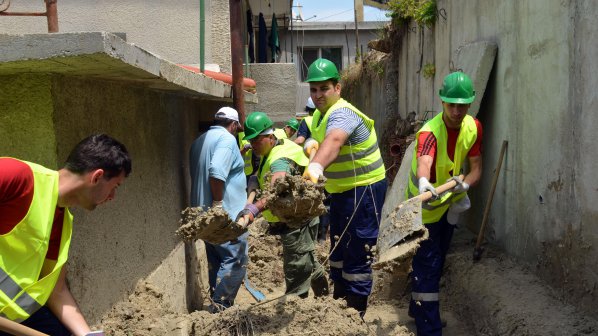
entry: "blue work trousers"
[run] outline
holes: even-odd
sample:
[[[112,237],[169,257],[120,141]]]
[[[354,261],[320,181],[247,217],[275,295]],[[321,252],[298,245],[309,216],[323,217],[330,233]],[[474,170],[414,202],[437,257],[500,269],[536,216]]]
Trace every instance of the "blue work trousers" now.
[[[383,180],[367,186],[358,187],[342,193],[331,194],[330,217],[331,256],[329,260],[331,276],[337,293],[339,287],[348,295],[355,295],[368,296],[371,292],[373,282],[371,264],[373,256],[371,252],[377,241],[379,229],[380,218],[387,188],[387,181]],[[336,238],[341,238],[337,243]]]
[[[234,304],[234,300],[246,274],[246,267],[248,260],[248,248],[247,239],[249,232],[239,236],[235,242],[228,242],[218,245],[211,244],[207,242],[205,244],[209,270],[208,273],[209,277],[210,291],[213,305],[218,306],[211,308],[228,308]]]
[[[415,319],[418,336],[438,336],[442,335],[442,324],[440,316],[439,297],[439,293],[440,281],[446,257],[453,234],[455,226],[448,223],[446,212],[438,222],[425,225],[429,233],[429,238],[421,243],[412,261],[412,295],[409,308],[409,315]]]

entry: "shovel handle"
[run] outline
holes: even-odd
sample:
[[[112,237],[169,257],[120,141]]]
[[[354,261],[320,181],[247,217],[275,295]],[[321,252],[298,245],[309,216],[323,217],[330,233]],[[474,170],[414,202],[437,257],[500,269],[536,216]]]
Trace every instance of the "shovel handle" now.
[[[18,323],[2,317],[0,317],[0,330],[16,336],[49,336],[46,334],[38,331],[25,326]]]
[[[435,189],[438,195],[439,195],[457,186],[457,182],[453,180],[450,180],[444,184],[439,186]],[[433,196],[432,192],[428,191],[425,192],[417,196],[413,197],[413,199],[418,198],[423,202],[430,200]],[[462,174],[458,177],[462,180],[464,179],[464,175]]]
[[[246,204],[252,204],[254,201],[256,195],[256,191],[254,190],[253,190],[249,193]]]
[[[309,160],[309,162],[311,162],[315,156],[317,152],[317,150],[316,149],[312,149],[310,153]]]

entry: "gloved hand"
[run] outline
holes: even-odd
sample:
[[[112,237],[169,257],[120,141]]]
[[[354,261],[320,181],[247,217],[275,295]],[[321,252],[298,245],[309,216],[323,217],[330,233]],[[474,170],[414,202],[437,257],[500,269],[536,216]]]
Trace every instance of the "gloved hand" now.
[[[312,138],[309,138],[305,141],[304,146],[304,153],[309,157],[311,153],[312,150],[318,150],[319,148],[319,144],[316,140]]]
[[[259,215],[260,211],[254,204],[247,204],[244,209],[240,211],[235,220],[238,224],[242,226],[246,226],[253,222],[254,219]]]
[[[458,223],[461,213],[469,209],[471,205],[469,197],[466,194],[463,198],[451,204],[448,211],[447,216],[447,220],[449,224],[455,225]]]
[[[213,200],[211,208],[212,207],[213,208],[222,208],[223,204],[223,201],[214,201]]]
[[[421,177],[418,182],[418,185],[419,193],[422,194],[427,191],[430,191],[432,194],[434,199],[438,198],[438,194],[433,186],[426,177]]]
[[[247,186],[248,193],[249,193],[255,190],[259,189],[259,184],[258,179],[256,175],[251,175],[248,181]]]
[[[457,184],[452,190],[453,193],[460,193],[468,191],[469,187],[469,184],[465,182],[458,176],[454,176],[450,178],[445,182],[448,182],[452,180],[453,180],[457,182]]]
[[[310,181],[314,183],[317,183],[320,176],[323,175],[323,166],[320,164],[316,162],[311,162],[304,171],[303,178]]]

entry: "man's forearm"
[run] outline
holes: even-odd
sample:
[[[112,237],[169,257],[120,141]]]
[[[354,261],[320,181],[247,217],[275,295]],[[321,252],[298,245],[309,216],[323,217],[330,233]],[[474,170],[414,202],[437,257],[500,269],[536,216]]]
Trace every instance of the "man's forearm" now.
[[[336,129],[330,132],[325,138],[320,146],[312,162],[320,163],[324,169],[327,167],[337,158],[341,148],[348,138],[348,134],[342,130]]]
[[[212,200],[215,201],[221,201],[223,200],[224,188],[224,181],[220,180],[216,178],[210,177],[209,180],[210,188],[212,196]]]
[[[76,336],[81,336],[91,331],[82,313],[79,308],[66,283],[66,270],[63,268],[55,287],[47,302],[48,307],[61,322],[66,327]]]

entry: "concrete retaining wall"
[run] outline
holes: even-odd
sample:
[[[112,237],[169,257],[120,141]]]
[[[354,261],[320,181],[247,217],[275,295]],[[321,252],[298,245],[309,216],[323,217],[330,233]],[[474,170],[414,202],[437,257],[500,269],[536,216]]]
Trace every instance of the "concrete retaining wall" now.
[[[250,75],[256,82],[258,90],[259,102],[256,104],[247,105],[246,109],[247,113],[258,111],[266,112],[277,125],[281,125],[290,119],[295,116],[296,111],[302,110],[304,106],[298,107],[296,102],[297,82],[296,65],[292,63],[257,63],[249,65]]]

